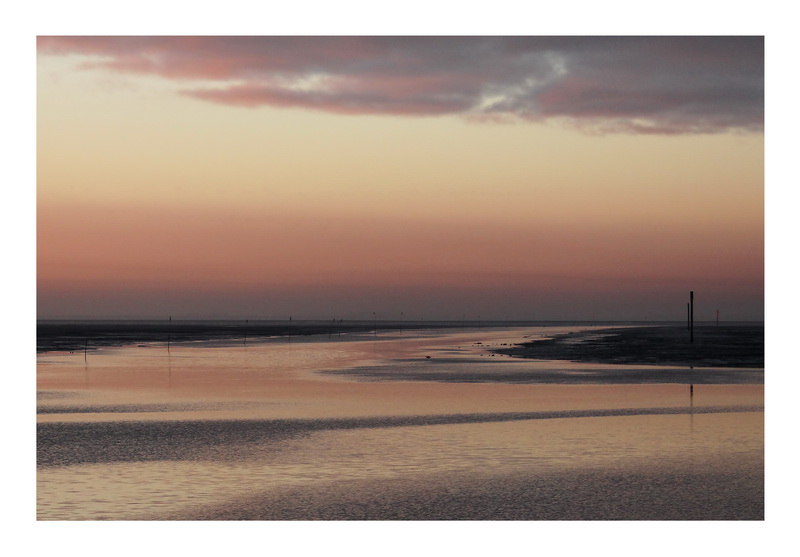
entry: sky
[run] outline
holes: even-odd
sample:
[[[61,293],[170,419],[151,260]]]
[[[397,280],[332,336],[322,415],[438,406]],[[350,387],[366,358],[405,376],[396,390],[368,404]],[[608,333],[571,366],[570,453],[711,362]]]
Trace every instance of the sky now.
[[[15,266],[6,268],[5,305],[12,308],[14,319],[2,321],[14,355],[13,367],[32,370],[28,374],[13,374],[12,385],[34,390],[33,354],[35,340],[34,316],[232,316],[252,319],[255,313],[284,318],[301,310],[330,319],[334,311],[344,316],[396,311],[401,304],[407,317],[413,302],[427,316],[435,300],[454,298],[439,314],[446,317],[482,312],[523,318],[682,318],[688,290],[695,289],[697,311],[719,310],[722,318],[761,318],[765,292],[768,325],[767,362],[789,370],[795,359],[793,318],[797,308],[793,238],[796,237],[796,76],[785,69],[793,67],[797,36],[789,3],[719,4],[683,0],[656,5],[630,1],[523,4],[514,0],[488,3],[406,2],[401,6],[346,0],[342,3],[307,1],[289,4],[228,1],[221,10],[218,4],[193,4],[190,12],[182,2],[46,1],[12,4],[0,39],[0,55],[8,78],[1,103],[6,133],[0,135],[5,160],[4,253]],[[718,131],[639,134],[607,131],[627,118],[561,114],[550,104],[549,119],[540,100],[502,126],[496,109],[491,127],[471,113],[392,117],[375,113],[341,121],[347,113],[304,110],[296,105],[227,106],[193,98],[185,93],[226,88],[219,78],[183,79],[86,66],[80,52],[35,55],[38,35],[766,35],[766,127],[770,130],[764,169],[763,131]],[[383,190],[371,189],[367,180],[360,193],[349,189],[350,212],[371,217],[377,228],[387,224],[373,209],[407,199],[385,185],[389,179],[426,194],[412,206],[429,229],[444,234],[437,220],[474,218],[461,229],[474,253],[479,226],[498,213],[493,222],[508,233],[495,256],[508,264],[511,238],[524,247],[512,260],[529,266],[524,287],[482,288],[473,282],[471,298],[442,280],[427,289],[428,299],[393,289],[342,289],[337,299],[331,288],[303,289],[253,287],[263,298],[249,297],[246,288],[217,289],[207,280],[203,288],[177,288],[156,280],[138,282],[123,277],[126,260],[117,254],[117,278],[106,284],[108,252],[87,264],[101,239],[113,254],[141,244],[165,258],[161,242],[146,242],[138,236],[171,234],[173,244],[188,241],[194,231],[212,235],[221,222],[200,220],[218,208],[240,225],[271,222],[259,215],[266,204],[272,216],[302,218],[287,211],[302,201],[306,209],[304,224],[324,214],[332,231],[335,214],[326,207],[343,194],[330,189],[311,200],[295,187],[326,161],[349,185],[355,174],[393,160],[392,173],[381,175]],[[635,554],[655,534],[663,541],[665,555],[677,549],[667,540],[742,556],[763,550],[765,538],[779,541],[789,532],[791,490],[768,489],[774,518],[765,524],[767,536],[754,536],[752,530],[706,525],[703,535],[688,531],[670,539],[656,524],[638,535],[585,524],[593,552],[604,541],[616,554]],[[597,282],[598,274],[587,268],[560,281],[552,277],[549,292],[540,285],[557,261],[532,261],[531,251],[548,248],[566,261],[580,262],[589,250],[569,252],[587,236],[608,251],[607,231],[625,235],[619,224],[633,218],[661,226],[636,229],[629,242],[659,231],[672,248],[660,258],[663,241],[649,244],[654,248],[615,252],[633,266],[638,260],[640,274],[669,266],[674,272],[651,282]],[[763,282],[762,260],[747,250],[721,244],[747,258],[734,278],[712,271],[706,260],[722,257],[711,241],[697,245],[694,231],[730,238],[742,234],[759,247],[766,170],[766,292],[745,285]],[[471,526],[441,540],[467,554],[495,551],[501,539],[511,548],[530,537],[530,524],[501,536]],[[775,373],[766,387],[771,405],[768,431],[781,435],[782,424],[791,424],[795,374]],[[44,200],[66,222],[51,221],[49,238],[73,238],[61,260],[73,261],[65,266],[43,256]],[[236,536],[218,536],[214,530],[192,531],[193,551],[228,550],[232,539],[249,539],[237,530]],[[292,168],[291,188],[278,189],[271,178],[244,182],[240,168]],[[441,160],[449,163],[444,170],[473,181],[475,190],[465,193],[463,183],[436,190],[423,180],[433,180],[429,170]],[[788,445],[770,443],[770,477],[782,477],[782,463],[791,462]],[[563,549],[566,534],[551,524],[535,532],[540,543]],[[578,236],[574,208],[580,200],[585,213],[595,205],[594,228]],[[514,170],[532,189],[491,179],[491,190],[477,190],[486,177]],[[23,427],[9,433],[25,454],[33,454],[34,437]],[[175,263],[160,275],[191,275],[198,283],[210,264],[203,270]],[[293,548],[303,532],[282,526],[269,535]],[[358,166],[333,155],[348,146],[363,148],[371,156],[358,158]],[[692,70],[699,56],[692,55],[683,75],[731,76],[729,67],[718,72]],[[299,226],[281,241],[257,242],[261,254],[298,237]],[[15,477],[27,477],[34,486],[30,462],[14,459]],[[28,490],[9,507],[36,512]],[[289,148],[303,142],[318,158],[312,168],[301,153]],[[137,209],[145,209],[138,232],[123,231]],[[692,236],[693,263],[687,263],[690,252],[676,259],[685,236]],[[211,173],[212,162],[235,168],[235,180],[219,171]],[[37,538],[63,546],[71,532]],[[342,543],[359,554],[355,536],[343,530]],[[529,228],[561,222],[545,238]],[[380,149],[392,139],[408,138],[402,149]],[[71,180],[45,180],[45,165]],[[228,194],[211,196],[222,173]],[[326,310],[315,311],[306,300],[329,300]],[[329,124],[316,133],[302,127],[310,121]],[[428,155],[413,165],[400,164],[408,155]],[[164,265],[151,256],[147,266],[153,275]],[[498,148],[477,157],[467,146]],[[460,151],[446,151],[446,145],[471,139]],[[573,237],[573,244],[558,252],[556,240]],[[20,412],[28,412],[24,397],[11,397]],[[206,153],[222,146],[237,148],[209,158]],[[178,217],[194,223],[195,231],[178,227]],[[465,246],[452,225],[445,228],[458,245]],[[316,254],[332,243],[317,236]],[[216,136],[244,122],[235,136]],[[536,213],[537,221],[522,221],[525,209]],[[233,201],[246,191],[251,198],[235,207]],[[339,540],[330,528],[317,539]],[[249,273],[225,275],[252,283]],[[609,76],[595,59],[596,77]],[[438,263],[442,266],[456,256],[447,252]],[[664,74],[664,81],[677,84],[675,73]],[[184,150],[169,138],[183,135]],[[94,226],[80,232],[80,217]],[[623,202],[636,201],[636,207],[623,211]],[[662,59],[643,69],[664,68]],[[23,525],[12,530],[31,538]],[[514,150],[503,154],[500,146],[512,144]],[[169,155],[183,166],[166,165]],[[473,211],[463,208],[469,193]],[[375,549],[370,535],[362,546]],[[474,220],[479,208],[490,213]],[[232,243],[243,247],[241,232]],[[318,270],[330,281],[331,269]]]
[[[764,316],[764,40],[760,37],[278,36],[44,36],[37,37],[36,212],[37,317],[42,318],[90,318],[361,319],[684,320],[689,291],[694,291],[696,320],[761,320]]]

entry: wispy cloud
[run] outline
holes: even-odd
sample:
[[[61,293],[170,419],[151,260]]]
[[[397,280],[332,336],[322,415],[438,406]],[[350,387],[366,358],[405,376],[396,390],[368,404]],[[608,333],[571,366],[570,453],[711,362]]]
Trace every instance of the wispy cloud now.
[[[217,103],[247,107],[270,106],[312,109],[337,113],[415,116],[459,114],[472,119],[504,119],[540,122],[555,119],[593,131],[672,134],[763,130],[764,50],[762,37],[39,37],[39,51],[46,54],[84,54],[94,56],[93,66],[121,72],[152,74],[186,83],[183,94]],[[192,84],[203,80],[203,87]]]

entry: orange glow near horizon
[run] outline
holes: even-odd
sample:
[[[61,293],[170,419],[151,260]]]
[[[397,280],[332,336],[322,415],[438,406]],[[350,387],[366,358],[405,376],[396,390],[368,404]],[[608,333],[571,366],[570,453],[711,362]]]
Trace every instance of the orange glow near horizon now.
[[[339,114],[264,107],[250,109],[216,104],[179,94],[175,85],[161,78],[80,68],[80,58],[39,55],[37,262],[40,317],[65,317],[69,311],[97,317],[134,317],[137,311],[108,308],[84,295],[93,291],[129,298],[128,308],[135,308],[135,292],[201,292],[221,308],[226,298],[267,289],[276,298],[319,300],[327,287],[349,292],[337,307],[352,303],[359,290],[371,293],[363,308],[432,305],[420,292],[476,293],[540,291],[554,299],[590,302],[594,293],[649,291],[654,298],[704,285],[742,319],[763,318],[763,134],[594,135],[551,124],[474,122],[451,116],[417,117]],[[194,301],[170,310],[161,301],[140,305],[141,315],[189,313],[211,315]],[[602,319],[627,318],[649,312],[638,308],[611,315],[589,308],[585,311]],[[466,298],[438,308],[442,315],[460,315],[470,303]],[[674,315],[658,301],[650,314],[667,319]],[[296,309],[297,314],[317,315],[311,306]],[[397,289],[408,288],[408,299],[397,299]],[[511,302],[496,317],[509,315]],[[525,318],[525,307],[513,318]]]

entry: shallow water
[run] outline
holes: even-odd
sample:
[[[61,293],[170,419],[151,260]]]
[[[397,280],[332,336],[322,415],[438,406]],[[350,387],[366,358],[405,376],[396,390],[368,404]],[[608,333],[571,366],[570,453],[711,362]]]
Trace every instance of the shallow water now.
[[[626,487],[645,510],[649,497],[663,499],[647,490],[652,478],[685,478],[698,473],[741,486],[738,492],[720,488],[695,498],[683,516],[729,518],[721,509],[745,508],[738,518],[763,518],[763,386],[714,384],[689,386],[678,384],[515,384],[496,381],[494,368],[542,369],[548,362],[525,362],[490,356],[490,349],[534,334],[528,329],[476,331],[437,331],[342,338],[278,339],[247,344],[201,343],[169,349],[154,345],[99,350],[87,355],[56,353],[39,355],[39,455],[37,503],[39,520],[178,518],[427,518],[424,501],[436,499],[440,513],[433,518],[459,518],[458,498],[482,493],[492,485],[497,498],[507,486],[551,478],[537,488],[540,493],[572,474],[603,478],[616,471],[651,479]],[[473,518],[601,518],[619,511],[596,503],[582,514],[575,511],[582,503],[559,491],[559,504],[546,513],[527,488],[517,511],[473,511]],[[474,382],[386,380],[328,371],[395,369],[400,374],[432,364],[450,374],[492,379]],[[550,368],[569,373],[591,373],[596,366],[550,362]],[[588,499],[608,500],[597,488]]]
[[[759,462],[763,449],[761,442],[761,416],[756,413],[556,419],[497,423],[399,427],[305,433],[259,444],[236,452],[188,455],[178,461],[120,462],[53,467],[39,470],[40,519],[125,519],[165,517],[196,506],[225,504],[243,497],[280,488],[317,489],[340,482],[371,480],[423,479],[436,474],[484,475],[522,473],[532,477],[570,470],[637,470],[708,469],[719,455],[734,456],[741,461]]]

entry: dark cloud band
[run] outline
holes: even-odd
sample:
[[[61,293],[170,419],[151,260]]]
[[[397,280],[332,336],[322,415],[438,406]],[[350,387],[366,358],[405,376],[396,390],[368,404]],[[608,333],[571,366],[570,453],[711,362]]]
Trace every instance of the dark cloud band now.
[[[475,119],[563,120],[599,131],[674,134],[763,130],[764,100],[764,46],[762,37],[39,37],[39,51],[48,54],[83,54],[98,57],[91,65],[116,71],[150,74],[187,82],[183,94],[213,102],[237,106],[293,107],[351,114],[378,114],[407,116],[462,115]],[[192,80],[217,81],[216,87],[192,85]]]

